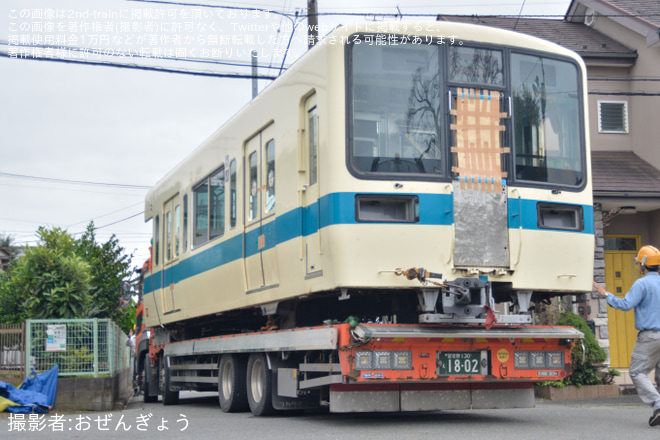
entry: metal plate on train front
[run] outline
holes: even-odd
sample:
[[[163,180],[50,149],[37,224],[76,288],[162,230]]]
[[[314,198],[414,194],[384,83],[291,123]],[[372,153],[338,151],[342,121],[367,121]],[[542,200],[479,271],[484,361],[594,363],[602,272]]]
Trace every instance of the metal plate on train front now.
[[[460,182],[454,182],[453,187],[455,236],[454,255],[454,264],[458,267],[509,267],[510,261],[508,245],[509,241],[508,232],[508,215],[506,191],[506,187],[497,192],[491,192],[475,189],[461,188]]]

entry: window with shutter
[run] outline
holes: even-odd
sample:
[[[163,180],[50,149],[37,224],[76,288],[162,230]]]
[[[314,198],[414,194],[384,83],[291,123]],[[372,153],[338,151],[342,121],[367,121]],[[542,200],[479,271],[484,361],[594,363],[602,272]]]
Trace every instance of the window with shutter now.
[[[621,102],[599,101],[598,104],[599,128],[599,133],[628,133],[628,127],[627,102]]]

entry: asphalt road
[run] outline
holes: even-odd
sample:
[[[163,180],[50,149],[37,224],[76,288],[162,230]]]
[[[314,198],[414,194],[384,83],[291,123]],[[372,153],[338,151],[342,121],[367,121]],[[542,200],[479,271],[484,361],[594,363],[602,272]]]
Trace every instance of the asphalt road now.
[[[221,412],[214,394],[182,393],[180,405],[144,404],[141,397],[135,398],[122,410],[105,413],[98,412],[61,414],[51,413],[40,419],[36,416],[25,416],[23,420],[18,420],[5,413],[0,413],[0,439],[42,440],[75,439],[189,439],[266,439],[270,440],[325,439],[349,440],[358,439],[396,440],[407,439],[560,440],[621,439],[660,440],[660,427],[647,426],[651,409],[641,404],[636,396],[625,396],[613,399],[573,402],[539,402],[531,409],[462,411],[384,414],[331,414],[325,411],[285,413],[271,417],[254,417],[249,413],[227,414]]]

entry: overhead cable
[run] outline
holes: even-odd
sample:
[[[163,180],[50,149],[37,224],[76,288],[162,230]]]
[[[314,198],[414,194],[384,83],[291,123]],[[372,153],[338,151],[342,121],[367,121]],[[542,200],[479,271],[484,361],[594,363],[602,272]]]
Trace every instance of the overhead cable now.
[[[98,182],[82,181],[54,178],[34,176],[19,174],[0,172],[0,177],[6,177],[24,179],[44,181],[59,183],[70,184],[89,185],[96,186],[115,187],[131,189],[139,189],[143,190],[152,188],[150,186],[136,185]]]

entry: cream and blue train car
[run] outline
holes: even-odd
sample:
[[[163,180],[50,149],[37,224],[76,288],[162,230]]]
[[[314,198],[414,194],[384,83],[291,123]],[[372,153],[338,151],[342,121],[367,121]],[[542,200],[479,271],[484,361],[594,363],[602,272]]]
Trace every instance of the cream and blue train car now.
[[[468,24],[395,22],[344,26],[327,36],[171,171],[146,196],[145,218],[153,223],[153,270],[145,277],[145,324],[180,330],[179,339],[257,329],[271,317],[270,325],[289,328],[352,316],[372,322],[485,322],[488,306],[507,301],[515,311],[528,312],[531,303],[554,296],[584,293],[591,290],[594,238],[586,107],[585,66],[576,54],[551,43],[517,33]],[[528,322],[525,314],[508,318],[513,323]]]

